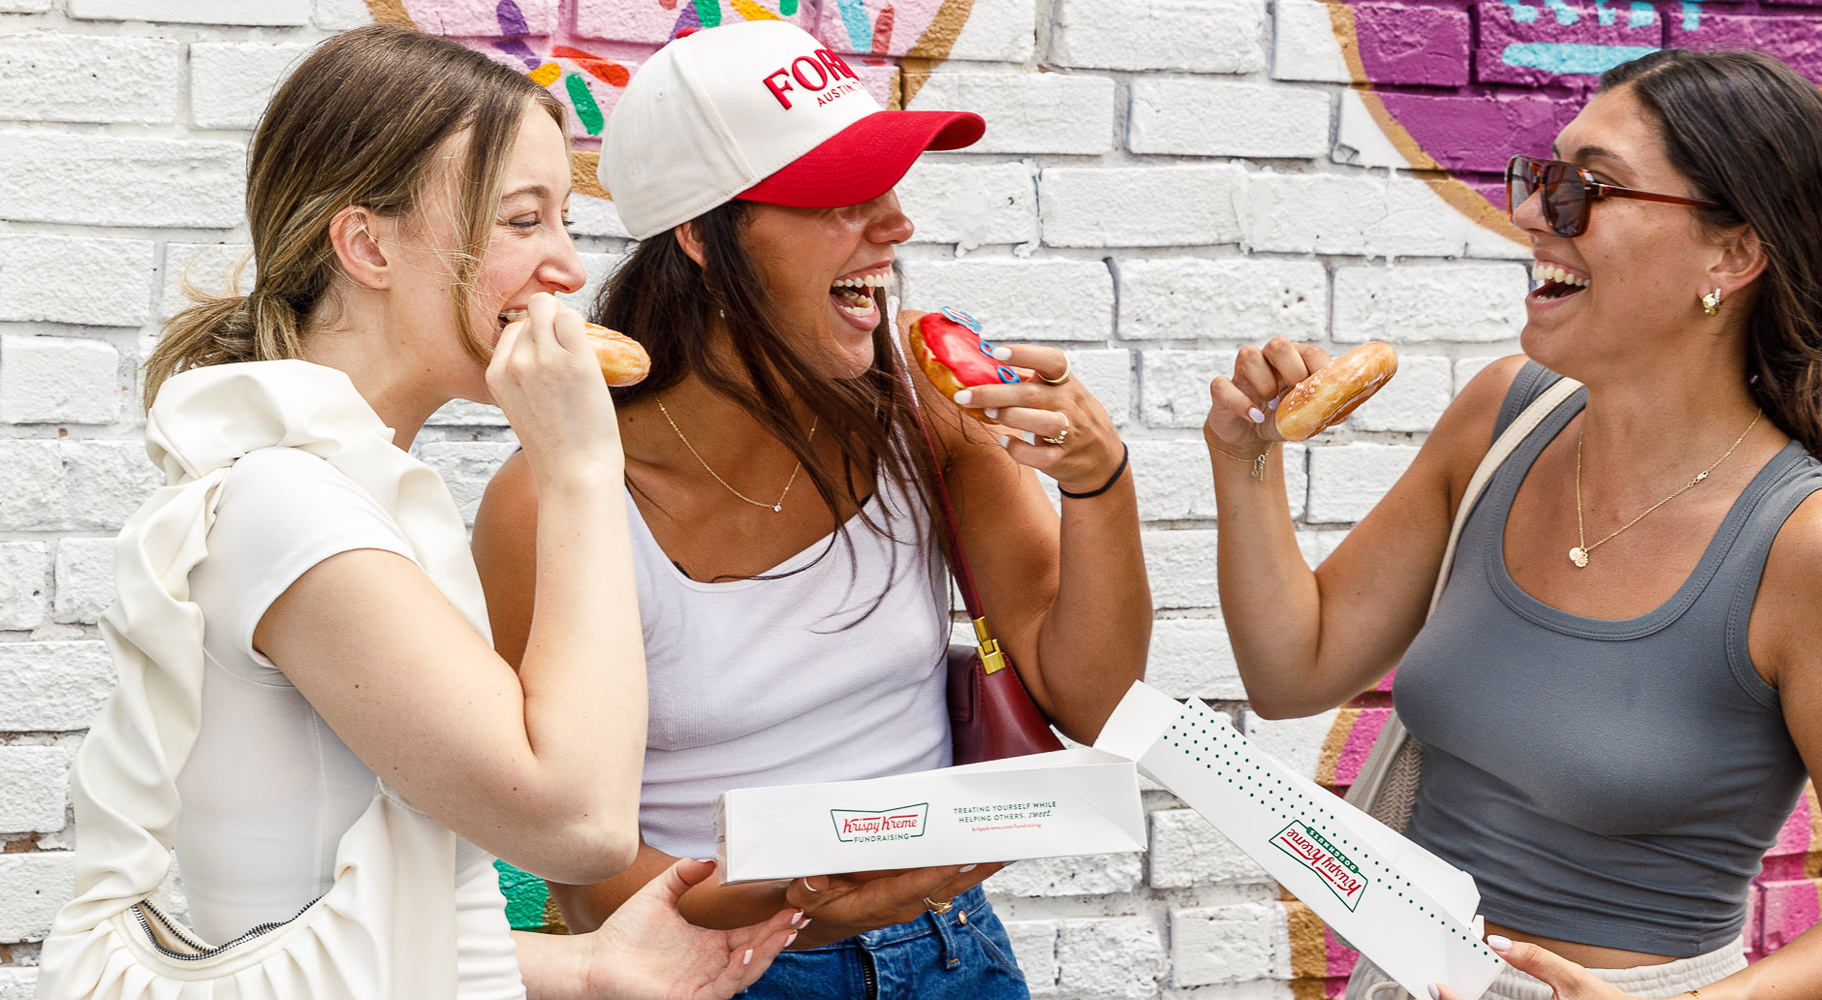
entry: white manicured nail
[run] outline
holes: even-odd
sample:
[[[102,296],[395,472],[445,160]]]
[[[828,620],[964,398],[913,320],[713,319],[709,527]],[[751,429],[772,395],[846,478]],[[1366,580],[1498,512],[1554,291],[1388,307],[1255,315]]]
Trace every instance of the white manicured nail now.
[[[753,949],[746,949],[742,962],[743,966],[749,965],[753,957],[754,953]]]
[[[1265,418],[1263,412],[1256,407],[1252,407],[1247,411],[1247,415],[1250,420],[1257,424],[1263,423]]]
[[[988,408],[983,411],[988,418],[989,419],[997,419],[999,414],[999,408]]]
[[[959,873],[966,873],[973,870],[978,866],[975,864],[968,864],[959,869]]]
[[[1031,431],[1022,431],[1019,436],[1028,444],[1034,445],[1037,443],[1035,433]]]
[[[966,406],[970,404],[972,400],[972,395],[971,390],[965,388],[956,392],[952,397],[954,402],[959,405]]]
[[[1280,399],[1276,397],[1267,402],[1267,409],[1274,411],[1278,408]]]
[[[992,352],[993,357],[997,360],[1009,360],[1012,352],[1010,348],[1001,346],[1003,347],[995,347]]]
[[[1435,984],[1431,984],[1426,987],[1429,997],[1433,1000],[1440,1000],[1440,993],[1438,988]]]
[[[1009,438],[1006,436],[996,436],[996,440],[1002,448],[1009,446]]]
[[[1487,935],[1486,942],[1491,948],[1497,951],[1506,951],[1512,949],[1513,943],[1509,938],[1497,934]]]

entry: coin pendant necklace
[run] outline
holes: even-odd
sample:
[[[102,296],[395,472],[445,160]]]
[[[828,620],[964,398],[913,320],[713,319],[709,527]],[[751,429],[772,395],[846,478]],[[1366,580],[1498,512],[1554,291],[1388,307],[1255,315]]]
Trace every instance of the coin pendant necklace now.
[[[1686,491],[1706,480],[1715,469],[1729,458],[1763,415],[1760,409],[1744,430],[1721,456],[1705,469],[1699,472],[1690,480],[1612,532],[1591,544],[1586,543],[1583,521],[1581,488],[1582,468],[1582,447],[1585,434],[1585,424],[1577,440],[1575,490],[1577,511],[1578,544],[1569,550],[1568,557],[1576,568],[1584,568],[1588,565],[1591,551],[1620,534]]]
[[[749,497],[739,491],[720,476],[713,469],[693,446],[670,415],[660,397],[654,394],[654,399],[663,416],[689,452],[716,481],[740,500],[757,507],[768,508],[775,513],[782,512],[782,505],[802,467],[802,460],[798,461],[777,500],[769,503]],[[818,418],[814,417],[806,439],[806,443],[814,438]]]

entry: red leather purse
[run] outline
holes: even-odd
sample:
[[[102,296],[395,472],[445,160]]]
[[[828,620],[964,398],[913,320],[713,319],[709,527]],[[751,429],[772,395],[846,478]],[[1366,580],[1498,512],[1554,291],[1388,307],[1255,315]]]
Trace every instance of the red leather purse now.
[[[978,646],[950,645],[947,656],[947,697],[952,730],[953,764],[963,764],[1059,750],[1064,747],[1018,677],[1017,671],[990,631],[960,536],[959,527],[941,470],[941,459],[924,417],[908,364],[901,349],[895,321],[891,333],[915,418],[938,474],[934,491],[947,527],[949,542],[948,561],[976,634]],[[889,304],[890,316],[896,317],[896,299]]]
[[[1048,721],[1027,692],[1011,662],[992,635],[980,605],[975,585],[961,544],[946,489],[939,479],[937,492],[950,528],[952,568],[980,645],[950,645],[947,658],[947,695],[952,733],[953,764],[964,764],[1064,749]]]

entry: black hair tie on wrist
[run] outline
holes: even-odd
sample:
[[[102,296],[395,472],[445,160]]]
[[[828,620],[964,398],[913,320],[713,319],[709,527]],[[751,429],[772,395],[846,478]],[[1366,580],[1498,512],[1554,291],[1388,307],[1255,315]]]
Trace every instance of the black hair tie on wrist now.
[[[1073,492],[1059,487],[1059,492],[1063,497],[1077,499],[1092,498],[1103,494],[1113,487],[1124,473],[1127,467],[1129,456],[1129,448],[1123,443],[1122,459],[1114,472],[1104,484],[1095,490],[1082,492]]]

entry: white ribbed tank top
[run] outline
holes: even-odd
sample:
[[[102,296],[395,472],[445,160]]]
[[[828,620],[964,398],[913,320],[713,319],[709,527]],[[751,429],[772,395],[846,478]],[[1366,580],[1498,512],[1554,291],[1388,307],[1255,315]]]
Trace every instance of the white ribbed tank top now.
[[[661,549],[628,495],[648,669],[650,711],[640,824],[647,844],[675,856],[708,857],[715,853],[714,801],[731,788],[860,779],[946,766],[950,763],[944,660],[948,637],[948,583],[921,505],[883,482],[863,511],[887,530],[885,536],[852,517],[831,550],[827,536],[763,575],[777,578],[710,583],[688,579]]]

